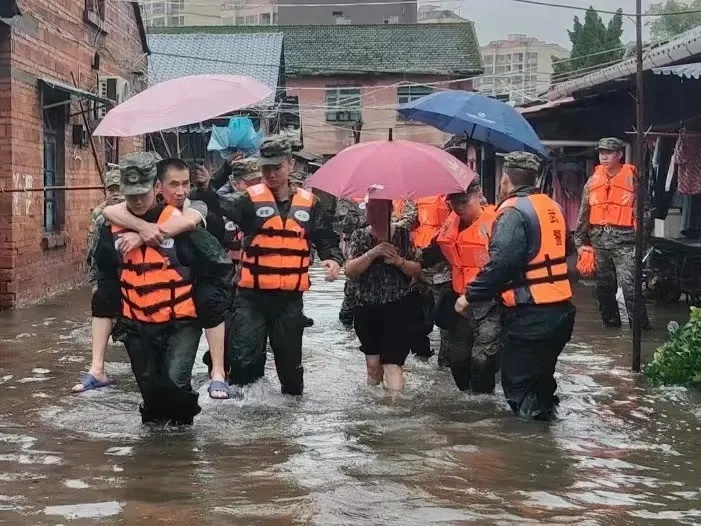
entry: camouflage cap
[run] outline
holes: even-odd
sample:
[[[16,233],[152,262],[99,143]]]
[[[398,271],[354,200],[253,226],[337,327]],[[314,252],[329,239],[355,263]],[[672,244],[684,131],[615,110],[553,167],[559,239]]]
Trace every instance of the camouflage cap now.
[[[621,151],[625,150],[625,145],[623,141],[617,138],[613,137],[603,138],[599,140],[598,144],[596,149],[600,151]]]
[[[104,187],[109,188],[113,186],[120,186],[121,182],[121,174],[119,168],[112,168],[105,173],[104,178]]]
[[[287,137],[281,136],[271,136],[264,139],[260,147],[260,152],[258,158],[258,162],[259,166],[270,165],[276,165],[280,164],[285,160],[291,158],[292,152],[290,141]]]
[[[540,170],[540,159],[534,154],[520,151],[518,152],[512,152],[505,155],[503,164],[503,168],[511,168],[524,170],[538,173]]]
[[[155,182],[157,170],[157,163],[163,159],[157,153],[149,152],[138,152],[126,156],[119,162],[121,181],[121,188],[122,192],[125,196],[134,195],[142,195],[148,193],[153,187]]]
[[[480,192],[481,188],[479,178],[476,178],[468,185],[464,192],[458,193],[449,194],[447,197],[450,202],[457,203],[462,203],[466,202],[475,194]]]
[[[234,179],[250,180],[262,177],[259,169],[258,160],[254,157],[247,157],[249,158],[240,159],[231,163],[231,177]]]

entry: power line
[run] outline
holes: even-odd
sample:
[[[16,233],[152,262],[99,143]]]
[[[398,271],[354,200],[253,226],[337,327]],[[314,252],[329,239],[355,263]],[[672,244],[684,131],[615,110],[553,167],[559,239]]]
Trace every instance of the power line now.
[[[536,0],[509,0],[513,2],[547,7],[568,9],[580,11],[587,11],[591,8],[567,4],[554,3]],[[357,6],[358,2],[318,3],[290,4],[278,3],[277,7],[289,8],[330,7],[350,7]],[[385,1],[362,2],[362,6],[411,5],[419,5],[419,0],[391,0]],[[677,15],[701,13],[701,8],[683,11],[664,13],[642,13],[643,17],[673,16]],[[274,4],[254,4],[246,3],[241,5],[233,5],[229,8],[221,8],[235,10],[249,8],[274,8]],[[187,5],[196,5],[210,7],[221,6],[221,0],[214,0],[210,2],[203,0],[186,0]],[[601,9],[594,9],[595,12],[615,15],[620,13],[616,11]],[[172,5],[180,5],[178,0],[160,0],[157,2]],[[152,5],[153,1],[138,0],[139,4],[144,7]],[[634,17],[636,13],[629,13],[621,12],[622,16]],[[452,0],[453,2],[462,3],[470,2],[474,0]],[[116,0],[115,1],[130,2],[133,0]],[[178,13],[170,13],[170,16],[176,16]]]

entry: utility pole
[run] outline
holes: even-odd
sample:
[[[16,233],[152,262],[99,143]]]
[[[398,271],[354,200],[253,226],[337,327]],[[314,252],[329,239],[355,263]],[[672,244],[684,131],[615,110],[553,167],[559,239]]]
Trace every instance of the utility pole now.
[[[642,0],[636,0],[636,75],[636,134],[635,162],[637,170],[636,226],[635,249],[634,304],[634,311],[632,323],[633,337],[632,370],[638,373],[641,369],[641,315],[644,299],[642,293],[644,236],[644,207],[647,188],[647,172],[645,168],[644,96],[643,53],[642,30]]]

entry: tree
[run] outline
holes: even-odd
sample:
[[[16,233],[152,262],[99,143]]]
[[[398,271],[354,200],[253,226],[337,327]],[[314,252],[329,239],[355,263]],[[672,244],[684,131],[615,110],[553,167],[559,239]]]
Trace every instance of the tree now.
[[[573,30],[568,30],[569,38],[572,44],[572,51],[569,59],[559,59],[552,56],[554,75],[557,81],[566,80],[576,73],[584,70],[591,71],[597,66],[606,65],[621,59],[624,53],[624,47],[621,41],[623,21],[622,10],[618,9],[606,26],[596,10],[591,7],[586,12],[583,25],[580,21],[579,16],[574,16]]]
[[[650,35],[652,40],[660,40],[672,37],[701,25],[701,12],[696,13],[670,14],[688,11],[701,10],[701,0],[679,1],[681,0],[668,0],[662,4],[662,2],[650,5],[647,14],[656,15],[667,15],[657,17],[649,18],[647,25],[650,30]]]

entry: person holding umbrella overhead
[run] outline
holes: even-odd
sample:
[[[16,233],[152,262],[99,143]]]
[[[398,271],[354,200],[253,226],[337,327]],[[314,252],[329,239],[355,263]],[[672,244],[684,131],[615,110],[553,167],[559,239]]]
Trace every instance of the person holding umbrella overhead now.
[[[538,420],[547,420],[553,417],[555,407],[559,400],[555,395],[557,384],[553,376],[558,357],[571,336],[574,324],[576,309],[570,300],[572,296],[566,260],[566,223],[559,205],[535,187],[541,161],[534,155],[524,152],[513,152],[505,156],[500,187],[501,195],[506,196],[497,208],[497,214],[489,244],[489,261],[456,301],[455,310],[463,314],[471,304],[499,297],[504,308],[502,317],[504,340],[502,360],[502,386],[509,405],[516,414]]]
[[[413,306],[409,298],[412,280],[420,277],[420,265],[408,230],[398,225],[391,226],[392,201],[413,200],[423,197],[463,191],[477,175],[448,153],[430,145],[401,140],[393,141],[391,132],[389,140],[361,143],[348,147],[326,163],[307,181],[308,185],[343,199],[365,198],[369,227],[354,231],[349,242],[345,276],[355,281],[356,291],[355,328],[362,345],[361,350],[366,356],[369,383],[387,382],[387,387],[395,391],[403,388],[404,383],[402,367],[411,343],[412,332],[406,322],[414,317]]]
[[[356,230],[351,236],[347,249],[346,276],[355,282],[354,291],[354,327],[361,344],[361,350],[366,356],[368,385],[380,385],[384,379],[386,387],[391,391],[401,391],[404,386],[403,366],[409,352],[412,334],[406,330],[406,320],[414,318],[414,304],[410,298],[412,291],[412,280],[420,277],[420,266],[417,255],[412,246],[410,233],[406,228],[391,223],[392,201],[371,198],[366,205],[367,227]]]
[[[499,366],[501,339],[500,309],[494,298],[474,302],[463,316],[456,316],[452,308],[458,296],[462,295],[468,285],[477,275],[489,258],[487,249],[496,213],[494,205],[482,206],[480,184],[474,180],[464,192],[451,194],[446,197],[453,211],[428,247],[422,251],[422,267],[430,267],[441,261],[450,264],[452,291],[444,291],[438,302],[437,324],[448,330],[446,358],[457,386],[462,391],[471,390],[478,393],[491,393],[495,386],[495,376]],[[449,310],[441,309],[443,305],[449,306]]]

